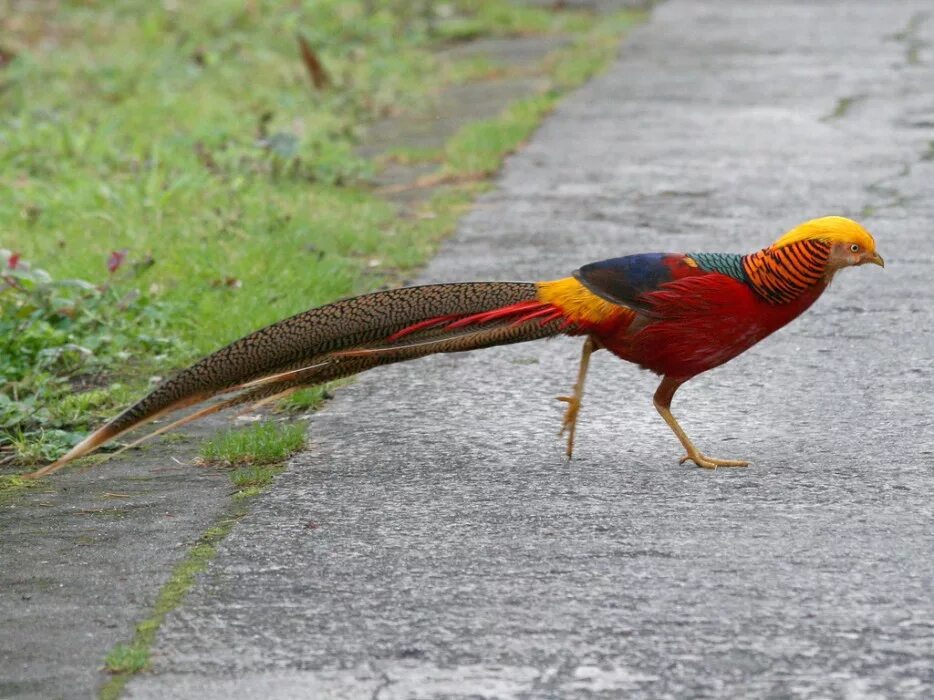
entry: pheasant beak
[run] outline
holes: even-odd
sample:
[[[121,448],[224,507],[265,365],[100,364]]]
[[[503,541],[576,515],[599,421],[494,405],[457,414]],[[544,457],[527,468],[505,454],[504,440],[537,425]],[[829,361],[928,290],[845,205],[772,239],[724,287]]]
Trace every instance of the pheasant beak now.
[[[879,254],[874,252],[872,256],[867,261],[884,268],[885,266],[884,259]]]

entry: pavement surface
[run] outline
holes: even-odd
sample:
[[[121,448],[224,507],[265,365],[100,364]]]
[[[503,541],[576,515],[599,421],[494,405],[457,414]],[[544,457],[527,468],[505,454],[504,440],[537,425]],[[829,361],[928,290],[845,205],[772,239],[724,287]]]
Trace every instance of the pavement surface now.
[[[502,175],[420,280],[540,279],[564,275],[588,261],[645,250],[746,251],[761,247],[801,220],[830,212],[857,216],[874,232],[888,267],[847,271],[805,316],[729,365],[697,378],[679,392],[673,409],[700,447],[715,456],[751,458],[751,468],[711,472],[677,464],[681,448],[650,405],[656,379],[609,356],[594,356],[574,461],[566,462],[556,433],[562,406],[553,399],[573,383],[580,342],[565,339],[424,360],[374,371],[342,391],[311,423],[312,449],[290,465],[233,530],[185,603],[167,618],[154,649],[153,670],[129,683],[127,697],[272,698],[931,697],[934,692],[934,384],[934,13],[929,2],[668,1],[628,40],[612,70],[565,101]],[[101,593],[127,597],[110,578]],[[73,600],[71,623],[88,614]],[[192,507],[190,517],[210,520],[211,512]],[[23,605],[52,604],[52,593]]]

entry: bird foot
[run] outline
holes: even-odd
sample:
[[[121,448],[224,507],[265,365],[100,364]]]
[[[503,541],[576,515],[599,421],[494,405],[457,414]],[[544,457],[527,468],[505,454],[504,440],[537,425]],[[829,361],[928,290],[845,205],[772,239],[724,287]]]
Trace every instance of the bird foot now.
[[[689,453],[679,460],[679,464],[682,464],[689,460],[694,462],[698,467],[710,469],[715,469],[718,467],[747,467],[750,462],[742,460],[731,460],[708,457],[698,452],[693,453]]]
[[[579,396],[557,396],[557,400],[564,402],[568,404],[562,419],[562,426],[559,432],[559,436],[563,435],[567,432],[567,441],[566,454],[568,459],[572,458],[576,428],[576,422],[581,405],[581,400]]]

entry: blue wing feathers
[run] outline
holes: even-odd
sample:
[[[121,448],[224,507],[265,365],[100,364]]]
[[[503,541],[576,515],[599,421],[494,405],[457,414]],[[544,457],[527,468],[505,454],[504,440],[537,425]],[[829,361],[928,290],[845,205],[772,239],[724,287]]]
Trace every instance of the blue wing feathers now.
[[[644,309],[645,305],[639,299],[643,294],[657,290],[665,283],[697,271],[688,264],[682,254],[662,253],[645,253],[610,259],[585,265],[575,272],[574,276],[593,293],[611,302],[622,304],[637,309]]]

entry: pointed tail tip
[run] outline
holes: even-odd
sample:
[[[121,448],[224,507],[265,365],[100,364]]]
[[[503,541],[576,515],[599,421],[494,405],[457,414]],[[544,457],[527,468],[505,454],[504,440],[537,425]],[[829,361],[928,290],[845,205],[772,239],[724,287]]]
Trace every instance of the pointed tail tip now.
[[[106,424],[95,431],[56,461],[33,472],[22,475],[27,479],[38,479],[53,474],[71,462],[90,453],[103,444],[117,436],[121,431],[116,430]]]

